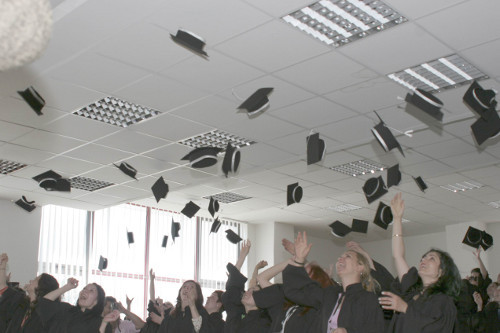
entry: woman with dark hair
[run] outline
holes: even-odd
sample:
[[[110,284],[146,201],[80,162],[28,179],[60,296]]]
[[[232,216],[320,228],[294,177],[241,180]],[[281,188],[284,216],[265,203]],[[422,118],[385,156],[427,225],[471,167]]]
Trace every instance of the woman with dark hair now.
[[[203,296],[200,284],[192,280],[189,280],[184,282],[179,291],[177,298],[177,302],[175,307],[165,312],[158,333],[190,333],[194,332],[198,333],[207,327],[208,315],[203,306]]]
[[[295,255],[283,272],[283,283],[286,297],[295,303],[311,307],[318,311],[318,316],[308,331],[326,333],[381,333],[384,329],[384,322],[382,310],[378,304],[375,290],[377,285],[371,276],[369,263],[363,255],[353,250],[348,250],[339,257],[336,264],[336,273],[340,277],[342,286],[331,286],[323,289],[317,282],[310,279],[304,267],[312,245],[307,243],[307,234],[299,232],[295,244]]]
[[[204,307],[207,312],[208,316],[208,322],[207,320],[208,328],[207,332],[214,333],[220,333],[224,332],[225,321],[223,320],[222,315],[224,311],[224,307],[222,302],[222,298],[223,290],[216,290],[208,297]]]
[[[454,302],[460,291],[460,277],[459,272],[451,256],[446,252],[436,249],[432,249],[423,255],[418,268],[408,266],[405,257],[405,250],[403,241],[402,220],[404,209],[404,202],[399,192],[391,201],[391,207],[393,216],[392,251],[400,283],[393,288],[397,294],[385,291],[379,301],[383,308],[395,311],[390,327],[390,332],[403,332],[407,333],[420,332],[428,333],[433,332],[445,333],[452,332],[457,316],[457,312]]]
[[[108,323],[116,320],[119,316],[119,312],[115,310],[103,318],[101,315],[103,311],[105,303],[105,293],[101,286],[95,283],[88,284],[80,293],[76,306],[61,302],[55,302],[58,298],[68,291],[78,287],[78,280],[73,278],[69,278],[66,285],[47,294],[39,300],[39,305],[37,308],[37,312],[46,328],[48,333],[88,333],[95,332],[106,333],[111,332],[111,328]]]

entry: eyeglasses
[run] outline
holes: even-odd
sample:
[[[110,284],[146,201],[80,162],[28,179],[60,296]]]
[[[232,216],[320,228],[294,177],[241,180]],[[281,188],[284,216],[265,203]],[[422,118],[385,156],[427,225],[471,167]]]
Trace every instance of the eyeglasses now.
[[[478,281],[478,277],[477,276],[473,276],[469,278],[469,280],[476,281]]]

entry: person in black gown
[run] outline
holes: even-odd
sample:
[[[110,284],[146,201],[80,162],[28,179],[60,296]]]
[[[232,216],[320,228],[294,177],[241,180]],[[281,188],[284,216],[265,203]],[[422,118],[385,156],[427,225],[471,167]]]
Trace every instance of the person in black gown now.
[[[216,290],[208,297],[204,307],[208,314],[208,318],[207,325],[208,323],[207,331],[210,333],[220,333],[224,332],[225,321],[223,320],[222,315],[224,311],[224,307],[222,303],[222,298],[223,290]]]
[[[7,266],[8,258],[7,254],[4,253],[0,255],[0,333],[6,332],[7,328],[11,321],[13,315],[18,307],[24,302],[25,298],[25,293],[22,291],[9,285],[8,281],[7,270]]]
[[[444,251],[433,249],[424,254],[419,264],[418,269],[414,267],[410,268],[405,260],[405,250],[403,241],[402,218],[404,210],[404,203],[400,192],[391,200],[391,208],[393,216],[392,247],[393,256],[398,274],[399,282],[393,286],[393,292],[384,291],[379,300],[384,309],[388,309],[396,311],[389,328],[390,332],[421,333],[445,333],[452,332],[457,316],[457,312],[454,302],[460,291],[460,277],[458,269],[450,255]]]

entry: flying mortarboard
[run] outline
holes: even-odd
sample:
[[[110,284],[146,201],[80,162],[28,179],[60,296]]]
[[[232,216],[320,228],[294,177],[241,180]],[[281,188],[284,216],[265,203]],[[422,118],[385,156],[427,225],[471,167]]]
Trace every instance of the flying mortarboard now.
[[[32,178],[38,182],[40,187],[48,191],[70,192],[71,188],[71,184],[69,179],[62,178],[62,176],[52,170],[49,170]]]
[[[331,232],[335,237],[342,238],[351,232],[351,228],[348,227],[348,226],[341,222],[337,220],[329,225],[330,229],[331,227]]]
[[[397,186],[400,183],[401,179],[401,173],[399,169],[399,164],[397,164],[387,169],[387,188],[389,188],[393,186]]]
[[[301,186],[299,186],[298,182],[294,183],[287,186],[287,206],[288,206],[295,203],[299,203],[300,202],[303,195],[303,190]]]
[[[351,228],[353,232],[363,233],[367,233],[368,227],[368,221],[365,220],[353,219]]]
[[[211,230],[209,234],[213,232],[213,233],[217,233],[221,225],[221,223],[219,219],[220,218],[216,218],[213,222],[211,228]]]
[[[493,108],[490,108],[483,113],[483,116],[476,120],[471,126],[472,132],[476,142],[480,145],[490,138],[497,136],[500,132],[500,118],[497,111]]]
[[[236,172],[240,163],[241,155],[239,148],[233,146],[229,143],[228,143],[222,165],[222,170],[227,178],[229,172]]]
[[[18,91],[18,93],[30,106],[36,113],[38,115],[44,115],[41,111],[45,105],[45,101],[37,91],[31,86],[22,91]]]
[[[28,201],[25,196],[22,196],[22,198],[17,200],[15,203],[17,205],[23,209],[28,212],[32,212],[35,208],[36,209],[35,201]]]
[[[168,236],[166,235],[164,235],[161,246],[164,248],[166,248],[168,240]]]
[[[270,103],[268,98],[268,94],[272,92],[274,88],[261,88],[256,91],[241,104],[237,109],[246,109],[248,116],[252,116],[260,112],[266,108]]]
[[[180,224],[179,222],[175,222],[172,218],[171,227],[171,236],[174,243],[175,243],[175,239],[176,237],[180,237],[179,235],[179,231],[181,228]]]
[[[130,177],[136,179],[137,181],[136,174],[137,174],[137,170],[129,164],[125,162],[121,162],[119,166],[113,163],[113,165],[120,169],[121,171]]]
[[[212,217],[214,217],[215,213],[219,211],[220,206],[218,200],[213,199],[211,196],[208,209]]]
[[[185,47],[199,55],[203,56],[208,57],[208,55],[203,49],[205,45],[204,39],[189,31],[182,29],[178,29],[176,35],[170,34],[172,39],[177,43]]]
[[[440,100],[430,93],[420,89],[416,89],[414,92],[406,94],[405,100],[408,104],[407,105],[407,110],[410,104],[411,105],[431,116],[437,120],[441,122],[443,118],[443,114],[440,109],[444,105]]]
[[[224,232],[226,232],[226,237],[231,243],[236,244],[242,240],[242,238],[232,230],[230,229],[228,229]]]
[[[99,261],[98,268],[101,271],[107,269],[108,263],[108,259],[103,257],[101,254]]]
[[[481,243],[480,244],[484,251],[485,251],[490,247],[493,245],[493,237],[489,234],[485,232],[487,231],[482,231]]]
[[[162,176],[160,176],[160,177],[154,184],[151,188],[157,202],[157,203],[162,199],[164,199],[169,191],[169,186],[165,182]]]
[[[181,212],[183,214],[189,218],[191,218],[199,211],[200,207],[193,202],[191,201],[185,205]]]
[[[428,187],[426,183],[424,181],[421,176],[415,177],[412,176],[412,177],[422,192],[426,192],[425,191]]]
[[[393,219],[391,208],[382,202],[380,202],[374,219],[374,223],[378,226],[386,230],[387,230],[389,224],[391,224]]]
[[[182,160],[190,160],[190,166],[194,168],[203,168],[211,166],[217,163],[217,154],[223,150],[221,148],[213,147],[202,147],[200,148],[196,148],[183,157]]]
[[[495,99],[496,93],[494,90],[485,90],[479,85],[477,81],[473,81],[466,92],[463,97],[463,102],[480,116],[483,117],[483,115],[487,110],[491,108],[495,108],[497,103]]]
[[[378,199],[384,195],[388,192],[387,188],[381,176],[378,177],[374,177],[367,180],[362,188],[368,203],[370,204],[372,202]]]
[[[306,140],[307,144],[307,165],[313,164],[318,162],[322,160],[325,154],[326,150],[325,144],[324,140],[319,138],[319,133],[314,133],[316,134],[309,135]]]
[[[376,126],[372,128],[372,132],[379,143],[386,152],[390,151],[394,148],[396,148],[400,151],[403,156],[405,156],[401,146],[392,133],[378,114],[374,111],[380,121]]]
[[[133,232],[127,231],[127,239],[128,245],[133,244],[134,242],[134,236]]]
[[[472,247],[474,248],[478,248],[481,244],[482,235],[482,231],[471,226],[469,226],[468,230],[467,230],[463,240],[462,243]]]

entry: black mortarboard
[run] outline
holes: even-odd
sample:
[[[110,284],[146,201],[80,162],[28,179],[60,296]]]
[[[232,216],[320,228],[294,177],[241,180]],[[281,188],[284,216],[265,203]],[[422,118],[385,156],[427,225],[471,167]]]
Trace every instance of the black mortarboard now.
[[[426,183],[424,181],[421,176],[415,177],[412,176],[412,177],[422,192],[426,192],[425,191],[428,187]]]
[[[219,211],[219,204],[218,200],[213,199],[213,197],[211,197],[208,209],[212,217],[214,217],[215,213]]]
[[[403,156],[405,156],[401,146],[384,122],[376,112],[375,113],[380,121],[376,126],[372,128],[372,132],[379,143],[386,152],[390,151],[394,148],[396,148],[400,151]]]
[[[166,248],[168,240],[168,236],[166,235],[164,235],[161,246],[164,248]]]
[[[223,149],[215,147],[203,147],[199,148],[196,148],[182,158],[182,160],[190,160],[190,166],[194,168],[203,168],[211,166],[217,163],[217,154]]]
[[[49,170],[32,178],[40,184],[38,185],[48,191],[52,191],[69,192],[71,189],[71,185],[69,179],[64,178],[60,175],[52,170]]]
[[[349,233],[351,232],[351,228],[348,227],[348,226],[341,222],[337,220],[329,225],[329,226],[331,229],[331,234],[335,236],[341,238],[345,236]]]
[[[292,204],[295,203],[299,203],[301,200],[303,194],[303,190],[301,186],[299,186],[298,182],[294,183],[287,186],[287,206]]]
[[[180,237],[179,232],[179,231],[181,228],[181,226],[179,222],[175,222],[172,218],[171,229],[171,236],[174,243],[175,243],[175,239],[176,237]]]
[[[462,243],[472,247],[474,248],[478,248],[481,244],[482,236],[482,231],[471,226],[470,225],[462,242]]]
[[[393,186],[397,186],[400,183],[401,179],[401,173],[399,169],[399,164],[397,164],[387,169],[387,188],[389,188]]]
[[[154,184],[151,188],[157,202],[157,203],[163,198],[165,198],[169,190],[169,186],[165,182],[162,176],[160,176],[160,177]]]
[[[314,133],[316,134],[309,135],[306,140],[307,144],[307,163],[308,165],[316,163],[322,160],[326,152],[326,148],[324,140],[319,138],[319,133]]]
[[[468,106],[475,112],[480,116],[483,117],[483,115],[487,110],[491,108],[495,108],[497,103],[495,99],[496,93],[492,90],[486,90],[481,87],[477,82],[478,81],[473,81],[466,92],[463,97],[463,102]]]
[[[386,230],[387,229],[389,224],[392,223],[393,217],[392,212],[390,206],[388,206],[382,202],[380,202],[374,219],[374,223],[378,226]]]
[[[237,109],[246,109],[249,116],[251,116],[261,111],[266,108],[269,104],[268,94],[272,92],[274,88],[261,88],[256,91],[241,104]]]
[[[487,231],[482,231],[482,235],[481,242],[480,244],[484,251],[485,251],[490,247],[493,245],[493,237],[489,234],[485,232]]]
[[[443,118],[443,114],[440,110],[443,104],[440,100],[430,93],[420,89],[416,89],[414,92],[406,94],[405,101],[409,104],[414,105],[417,109],[421,110],[441,122]]]
[[[485,141],[490,138],[494,137],[500,133],[500,118],[497,111],[493,108],[485,111],[482,116],[471,125],[472,132],[476,141],[480,146]]]
[[[32,212],[35,208],[36,209],[35,201],[28,201],[25,196],[22,196],[22,198],[17,200],[15,203],[17,205],[23,209],[28,212]]]
[[[133,232],[127,231],[127,241],[129,245],[134,243],[134,237]]]
[[[98,268],[101,271],[107,269],[108,263],[108,259],[103,257],[101,254],[99,261]]]
[[[226,232],[226,237],[231,243],[236,244],[242,240],[242,238],[232,230],[231,229],[227,229]]]
[[[368,203],[370,204],[372,202],[378,199],[384,195],[388,192],[387,188],[383,180],[382,176],[378,176],[380,177],[374,177],[367,180],[362,188]]]
[[[229,143],[228,143],[223,161],[222,166],[222,170],[227,178],[229,172],[236,172],[240,163],[241,155],[239,148],[235,147],[234,147]]]
[[[191,32],[182,29],[178,29],[176,35],[170,34],[172,39],[176,42],[186,47],[190,50],[200,55],[207,56],[208,58],[208,55],[203,49],[205,45],[204,39]]]
[[[42,109],[45,105],[45,101],[37,91],[31,86],[22,91],[18,91],[18,93],[30,106],[36,113],[38,115],[44,115],[41,111]]]
[[[221,223],[219,219],[220,218],[216,218],[213,222],[212,224],[210,233],[217,233],[221,225]]]
[[[191,201],[188,203],[187,203],[181,212],[183,214],[189,218],[191,218],[197,213],[200,208],[200,207]]]
[[[351,228],[353,232],[363,233],[367,233],[368,227],[368,221],[365,220],[353,219]]]
[[[121,162],[121,163],[118,167],[116,164],[112,164],[115,165],[117,167],[124,173],[130,177],[135,179],[137,180],[136,176],[137,172],[137,170],[129,164],[125,162]]]

